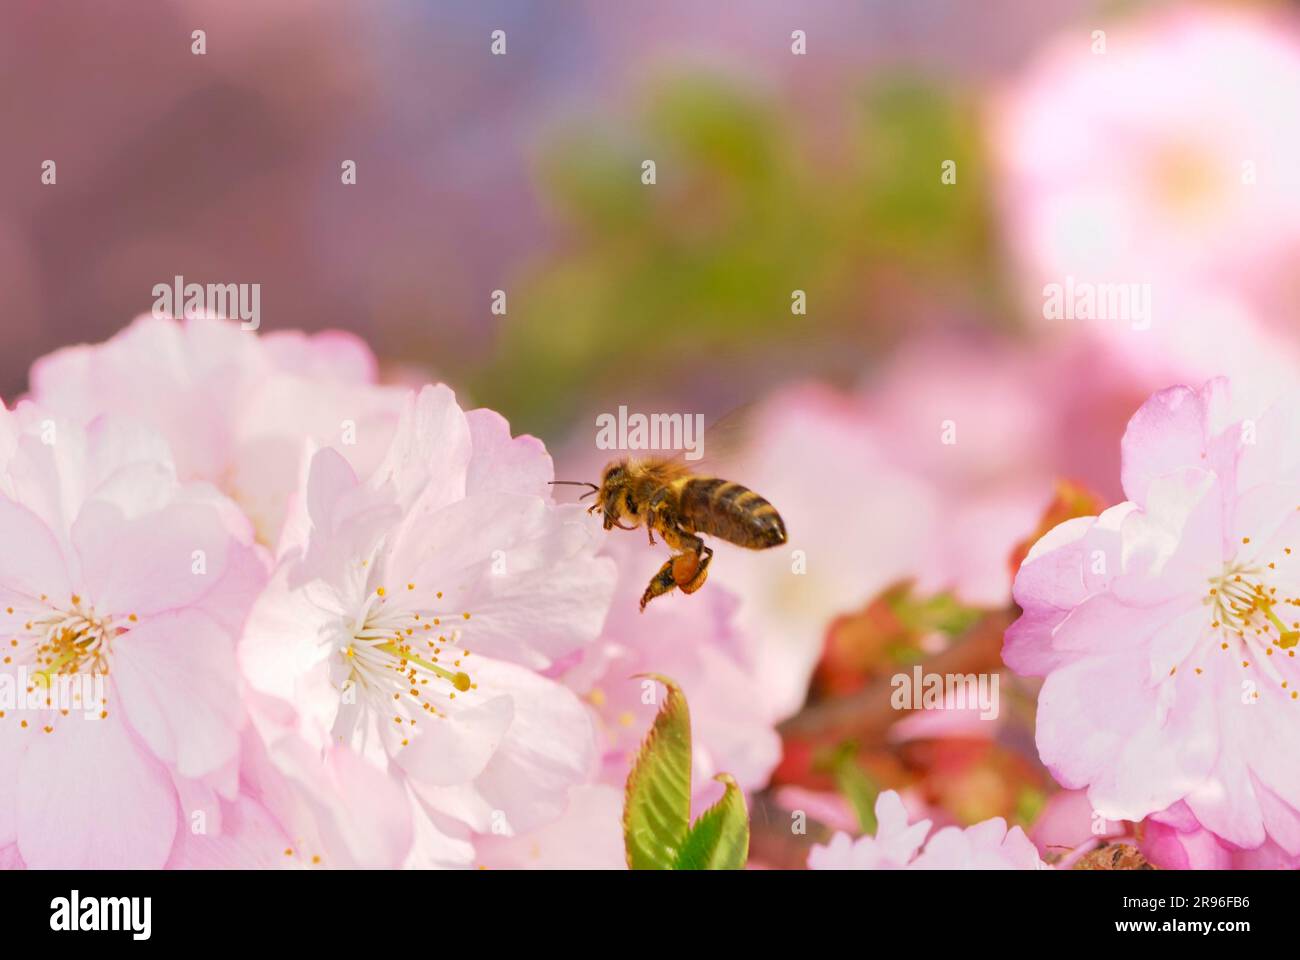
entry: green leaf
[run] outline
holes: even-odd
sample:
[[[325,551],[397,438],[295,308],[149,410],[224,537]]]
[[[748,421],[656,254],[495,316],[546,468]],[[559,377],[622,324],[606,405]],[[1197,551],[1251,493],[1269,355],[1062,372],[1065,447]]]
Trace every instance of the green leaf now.
[[[834,777],[840,793],[847,799],[854,811],[863,834],[874,834],[877,827],[874,808],[879,791],[877,784],[862,768],[856,758],[856,747],[850,746],[839,753],[834,768]]]
[[[928,596],[917,595],[910,591],[891,600],[891,609],[902,624],[912,632],[922,634],[938,631],[950,637],[960,636],[973,627],[983,614],[981,609],[965,605],[952,593],[940,593]]]
[[[692,828],[675,866],[678,870],[742,870],[746,864],[749,848],[749,821],[744,795],[730,774],[720,774],[714,778],[726,786],[723,797],[699,817]]]
[[[1045,792],[1032,786],[1022,789],[1016,798],[1014,821],[1027,827],[1035,822],[1045,806],[1048,798]]]
[[[627,861],[630,869],[674,869],[686,843],[690,829],[691,749],[690,719],[686,700],[680,689],[672,680],[657,674],[645,674],[665,685],[667,695],[644,742],[627,781],[624,812],[624,832]]]

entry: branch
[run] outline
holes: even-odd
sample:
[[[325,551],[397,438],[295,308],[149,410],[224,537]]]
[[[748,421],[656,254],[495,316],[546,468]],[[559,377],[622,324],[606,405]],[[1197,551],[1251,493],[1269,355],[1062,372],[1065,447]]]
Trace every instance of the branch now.
[[[891,703],[893,689],[890,675],[876,680],[852,696],[831,699],[809,706],[779,726],[779,732],[784,736],[799,738],[855,738],[864,742],[883,741],[886,730],[907,711],[896,710]],[[985,672],[1002,668],[1001,653],[1004,632],[1017,615],[1013,609],[988,612],[958,643],[921,664],[925,673],[956,674]]]

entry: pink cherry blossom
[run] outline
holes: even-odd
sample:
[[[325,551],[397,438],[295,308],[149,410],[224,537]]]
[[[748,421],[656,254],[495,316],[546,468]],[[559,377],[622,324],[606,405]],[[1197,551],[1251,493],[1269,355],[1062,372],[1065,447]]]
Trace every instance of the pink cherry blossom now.
[[[1008,828],[1003,818],[993,818],[963,829],[953,826],[943,828],[930,835],[932,823],[928,818],[911,824],[900,796],[895,791],[884,791],[878,796],[875,809],[878,826],[874,836],[863,836],[854,841],[846,833],[836,833],[829,844],[814,846],[809,856],[809,869],[1047,869],[1032,844],[1019,827]]]
[[[0,732],[0,848],[12,843],[30,867],[160,867],[168,860],[196,798],[235,795],[242,711],[234,646],[250,604],[265,579],[265,565],[236,511],[210,486],[178,483],[165,443],[149,431],[101,417],[84,428],[25,405],[0,414],[0,631],[6,637],[0,687],[23,701],[4,703]]]
[[[1300,69],[1300,23],[1293,16],[1190,4],[1107,25],[1103,40],[1075,28],[1056,39],[992,105],[990,131],[1004,232],[1018,271],[1027,314],[1041,319],[1039,331],[1083,344],[1082,358],[1063,372],[1071,380],[1085,361],[1093,378],[1122,376],[1153,390],[1174,383],[1230,377],[1240,399],[1249,391],[1261,405],[1282,396],[1300,371],[1300,354],[1288,330],[1278,330],[1274,318],[1291,316],[1288,265],[1300,246]],[[1147,313],[1061,320],[1046,309],[1049,285],[1064,286],[1068,280],[1080,288],[1103,284],[1143,285],[1150,298]]]
[[[1015,598],[1024,612],[1007,632],[1003,659],[1018,673],[1045,677],[1038,701],[1037,743],[1041,759],[1066,788],[1085,789],[1097,814],[1109,820],[1139,820],[1180,804],[1198,824],[1232,846],[1250,850],[1272,841],[1289,856],[1300,852],[1300,781],[1293,758],[1300,747],[1295,650],[1300,620],[1300,557],[1290,543],[1300,538],[1300,420],[1292,400],[1250,419],[1232,406],[1226,381],[1212,381],[1199,390],[1176,386],[1156,394],[1134,415],[1124,436],[1122,482],[1128,500],[1096,517],[1073,519],[1053,529],[1032,548],[1015,579]]]
[[[1292,17],[1206,5],[1181,5],[1106,27],[1103,53],[1096,50],[1097,38],[1076,27],[1054,40],[994,105],[990,140],[1001,174],[1000,192],[1009,241],[1037,307],[1043,286],[1072,276],[1086,282],[1148,282],[1165,302],[1171,324],[1178,319],[1170,299],[1189,283],[1265,295],[1283,276],[1300,238],[1300,28]]]
[[[255,690],[293,705],[299,734],[320,749],[338,742],[400,779],[413,803],[416,865],[471,861],[473,834],[516,834],[558,817],[565,811],[570,787],[587,782],[596,761],[591,718],[573,693],[540,673],[591,642],[602,626],[613,584],[612,562],[595,556],[596,537],[580,507],[555,507],[547,497],[551,461],[537,440],[511,437],[505,421],[489,411],[463,412],[447,387],[429,387],[409,398],[390,448],[375,473],[363,481],[337,452],[326,447],[311,456],[302,490],[291,505],[274,578],[253,612],[240,650],[245,672]]]
[[[1253,849],[1243,850],[1225,842],[1200,825],[1185,803],[1180,802],[1169,809],[1154,815],[1142,824],[1139,847],[1144,856],[1155,866],[1164,869],[1295,869],[1300,866],[1300,857],[1289,855],[1271,840]]]
[[[32,397],[54,413],[86,421],[102,413],[123,415],[155,427],[170,444],[181,480],[203,480],[218,486],[244,508],[264,543],[276,542],[289,495],[294,488],[305,443],[333,446],[363,475],[374,468],[390,442],[406,391],[375,385],[376,363],[368,348],[349,333],[327,332],[309,336],[298,332],[252,333],[233,321],[202,317],[176,320],[143,316],[103,344],[66,347],[36,361],[31,372]]]

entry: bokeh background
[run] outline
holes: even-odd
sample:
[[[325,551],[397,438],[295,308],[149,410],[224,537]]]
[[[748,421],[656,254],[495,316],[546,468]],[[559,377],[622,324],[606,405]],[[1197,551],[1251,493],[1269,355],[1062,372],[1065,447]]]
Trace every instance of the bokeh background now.
[[[781,737],[780,759],[750,776],[758,862],[801,864],[809,841],[870,824],[870,800],[883,785],[901,788],[918,811],[958,824],[1000,814],[1033,830],[1046,854],[1075,847],[1092,827],[1085,802],[1057,792],[1032,749],[1033,688],[1005,675],[1000,720],[975,723],[959,711],[905,718],[887,708],[888,676],[912,664],[995,672],[1017,552],[1050,522],[1118,500],[1118,442],[1127,418],[1151,390],[1224,372],[1263,397],[1294,380],[1300,234],[1300,30],[1294,5],[941,0],[659,0],[653,3],[285,0],[114,4],[8,0],[0,11],[0,394],[9,403],[25,391],[31,361],[63,344],[104,340],[151,306],[153,284],[171,281],[261,283],[263,330],[344,328],[367,340],[391,381],[446,380],[468,404],[493,406],[555,451],[561,470],[583,479],[599,467],[593,417],[620,406],[742,421],[742,439],[708,456],[780,507],[809,569],[796,580],[787,561],[720,554],[713,577],[738,598],[745,628],[758,638],[748,679]],[[1096,283],[1150,283],[1150,321],[1046,319],[1043,288],[1071,277]],[[790,836],[787,810],[814,810],[810,836]],[[490,55],[489,33],[506,31],[507,56]],[[357,162],[357,185],[340,183],[342,161]],[[46,159],[57,161],[57,186],[39,182]],[[191,54],[193,29],[206,31],[207,55]],[[644,159],[657,162],[657,184],[640,183]],[[493,290],[507,292],[506,315],[491,312]],[[791,312],[793,290],[806,291],[807,314]],[[807,54],[792,53],[794,30],[806,32]]]
[[[0,44],[6,136],[0,171],[0,300],[6,338],[0,389],[7,398],[22,390],[30,360],[64,343],[102,340],[152,304],[151,286],[178,273],[197,282],[260,282],[267,326],[358,331],[387,363],[429,367],[532,430],[556,432],[584,404],[633,388],[724,406],[753,399],[753,386],[810,374],[851,381],[898,339],[928,326],[1011,326],[994,251],[986,161],[978,151],[980,92],[1019,68],[1053,30],[1086,21],[1089,4],[957,3],[652,3],[398,2],[138,3],[131,6],[15,0],[5,4]],[[961,191],[940,191],[937,157],[961,163]],[[809,290],[810,316],[795,322],[788,305],[792,288]],[[659,189],[641,188],[641,159],[658,161]],[[488,56],[490,30],[507,31],[508,56]],[[508,317],[490,314],[490,290],[508,290]],[[41,161],[57,160],[57,190],[39,183]],[[358,162],[356,188],[340,186],[341,160]],[[808,56],[791,55],[791,30],[810,34]],[[207,31],[208,55],[191,55],[191,29]]]

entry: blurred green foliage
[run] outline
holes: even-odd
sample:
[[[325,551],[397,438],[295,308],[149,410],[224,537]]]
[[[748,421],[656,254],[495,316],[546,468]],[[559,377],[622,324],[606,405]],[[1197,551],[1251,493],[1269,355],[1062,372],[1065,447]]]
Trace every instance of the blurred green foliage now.
[[[890,596],[890,609],[899,622],[912,637],[920,637],[939,631],[951,640],[957,639],[975,626],[984,614],[982,609],[963,604],[952,592],[943,592],[928,596],[917,595],[910,588]]]
[[[1028,828],[1036,822],[1046,805],[1048,796],[1044,790],[1034,787],[1025,787],[1017,794],[1015,811],[1012,820],[1013,824]]]
[[[964,301],[979,295],[991,242],[985,176],[971,110],[966,103],[904,77],[875,83],[844,107],[838,126],[812,128],[788,107],[714,75],[682,73],[656,83],[634,114],[555,133],[541,152],[538,187],[555,212],[557,241],[516,283],[494,356],[472,383],[477,399],[506,413],[520,429],[544,433],[558,429],[585,403],[625,402],[649,389],[702,404],[715,397],[739,406],[779,380],[804,376],[852,379],[909,324],[907,298],[953,290]],[[791,296],[795,289],[807,291],[808,316],[792,315]],[[655,159],[657,183],[642,185],[641,162]],[[944,160],[957,163],[957,185],[940,183]]]
[[[837,789],[853,809],[861,832],[866,835],[874,835],[878,826],[875,814],[875,804],[881,788],[858,761],[858,748],[856,743],[847,742],[836,749],[832,768]]]

